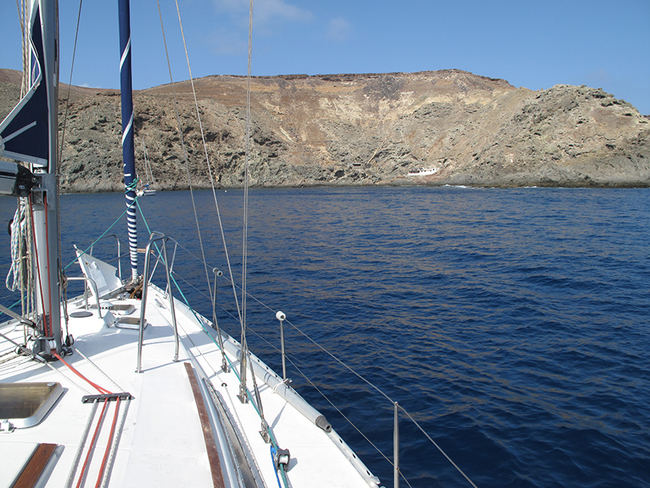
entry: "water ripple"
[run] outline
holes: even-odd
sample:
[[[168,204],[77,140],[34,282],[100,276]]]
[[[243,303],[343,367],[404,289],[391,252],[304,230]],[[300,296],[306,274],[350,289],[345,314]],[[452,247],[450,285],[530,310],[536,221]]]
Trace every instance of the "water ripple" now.
[[[285,311],[289,319],[404,406],[480,487],[525,487],[572,486],[598,487],[650,487],[650,384],[648,352],[650,348],[650,257],[647,241],[650,230],[650,190],[399,188],[319,188],[251,191],[249,290],[270,306]],[[392,405],[353,377],[294,330],[286,330],[289,355],[311,380],[390,457],[392,450]],[[402,419],[400,455],[403,473],[414,487],[467,485],[411,424]],[[85,246],[84,229],[96,222],[96,235],[124,207],[120,195],[63,196],[64,260],[72,258],[70,242]],[[162,193],[142,201],[152,228],[177,236],[194,254],[199,254],[186,192]],[[392,477],[391,466],[290,367],[290,373],[299,392],[323,411],[387,487]],[[231,191],[218,194],[235,268],[239,274],[240,253],[241,193]],[[209,193],[196,194],[210,264],[226,269]],[[249,328],[276,346],[280,334],[272,312],[251,302]],[[219,322],[229,333],[238,335],[234,309],[226,300],[227,287],[221,287],[220,304],[233,316],[220,312]],[[249,339],[257,354],[277,370],[280,354],[255,335]],[[205,288],[202,267],[196,263],[176,268],[193,286]],[[208,302],[190,288],[189,295],[202,313],[211,314]],[[9,206],[2,206],[2,217],[9,218]],[[4,304],[11,299],[5,292],[0,298]]]

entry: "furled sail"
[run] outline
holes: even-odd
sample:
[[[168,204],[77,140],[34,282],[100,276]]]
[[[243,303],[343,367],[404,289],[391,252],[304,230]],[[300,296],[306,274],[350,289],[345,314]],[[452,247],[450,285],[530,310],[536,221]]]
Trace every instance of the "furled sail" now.
[[[29,206],[32,219],[33,237],[30,242],[35,258],[32,263],[38,284],[33,287],[38,337],[34,337],[34,346],[29,346],[34,353],[50,357],[51,350],[62,351],[61,317],[59,280],[60,272],[57,187],[56,174],[58,116],[57,104],[58,72],[58,2],[51,0],[32,0],[26,16],[28,20],[26,25],[27,39],[24,47],[28,58],[28,66],[24,67],[28,85],[27,92],[11,112],[0,125],[0,155],[31,164],[30,173],[26,175],[30,181],[24,183],[17,165],[4,164],[6,176],[17,175],[12,194],[29,194]],[[27,183],[35,183],[37,191],[28,192]]]
[[[46,167],[49,159],[49,137],[48,112],[49,86],[55,80],[48,80],[48,73],[45,68],[45,48],[43,40],[43,34],[40,3],[36,2],[32,9],[29,22],[29,90],[12,111],[0,124],[0,154],[14,159],[33,163],[37,165]]]

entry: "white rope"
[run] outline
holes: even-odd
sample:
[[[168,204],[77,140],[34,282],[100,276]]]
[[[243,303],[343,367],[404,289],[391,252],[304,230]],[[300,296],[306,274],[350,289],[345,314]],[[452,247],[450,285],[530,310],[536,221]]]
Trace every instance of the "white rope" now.
[[[27,243],[31,243],[31,235],[30,214],[27,199],[20,197],[11,227],[10,253],[11,259],[10,267],[6,277],[5,284],[8,290],[13,291],[19,290],[21,295],[21,314],[26,317],[31,313],[33,305],[32,289],[33,285],[33,278],[31,266],[31,248]]]
[[[16,4],[18,16],[19,23],[21,30],[21,31],[23,38],[23,42],[24,40],[24,30],[25,26],[24,24],[25,14],[24,14],[22,9],[21,8],[21,4],[20,0],[16,0]]]
[[[9,291],[16,291],[21,280],[21,275],[20,264],[22,256],[20,242],[22,234],[21,232],[22,210],[20,202],[14,214],[11,226],[10,249],[11,264],[5,281],[6,287]]]

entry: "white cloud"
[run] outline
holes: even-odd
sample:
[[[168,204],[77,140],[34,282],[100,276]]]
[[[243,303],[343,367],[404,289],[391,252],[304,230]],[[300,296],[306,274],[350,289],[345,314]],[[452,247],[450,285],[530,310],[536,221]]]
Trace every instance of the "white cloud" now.
[[[254,0],[253,16],[256,23],[267,24],[273,21],[280,20],[300,22],[309,21],[314,16],[310,11],[294,5],[285,0]],[[247,13],[249,9],[249,0],[215,0],[217,8],[222,9],[235,14],[240,14]]]
[[[248,41],[247,37],[249,17],[249,0],[212,0],[217,12],[221,17],[221,22],[213,30],[206,40],[215,54],[238,56],[246,53]],[[254,32],[256,36],[267,38],[281,32],[287,23],[304,24],[312,21],[313,15],[311,11],[295,5],[296,0],[254,0],[253,10]]]
[[[349,38],[352,31],[352,26],[349,21],[341,17],[336,18],[332,19],[328,22],[326,34],[328,39],[339,42],[345,41]]]
[[[283,0],[259,0],[257,1],[259,15],[262,21],[265,19],[280,18],[293,21],[306,21],[311,19],[312,15],[310,11],[297,7],[288,3]]]

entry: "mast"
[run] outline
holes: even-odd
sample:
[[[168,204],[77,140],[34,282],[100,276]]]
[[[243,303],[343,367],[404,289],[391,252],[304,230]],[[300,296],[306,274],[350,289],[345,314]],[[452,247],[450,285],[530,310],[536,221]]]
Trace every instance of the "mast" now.
[[[18,104],[0,125],[0,153],[11,158],[30,163],[36,184],[29,194],[34,231],[34,289],[37,317],[36,322],[41,336],[34,346],[34,353],[50,354],[51,349],[61,352],[61,341],[58,236],[58,206],[56,172],[58,117],[58,5],[56,0],[34,0],[27,14],[28,41],[24,44],[28,52],[28,91]]]
[[[58,203],[56,173],[58,136],[58,5],[56,1],[40,0],[40,12],[42,23],[42,37],[44,53],[42,69],[47,88],[48,138],[48,163],[43,169],[34,163],[34,174],[41,175],[41,192],[33,193],[34,242],[36,247],[37,265],[40,270],[40,280],[42,284],[42,294],[38,288],[39,274],[35,273],[37,284],[36,297],[37,309],[42,316],[44,336],[54,338],[57,353],[61,352],[60,299],[60,291],[58,282],[60,265],[59,261],[58,242],[59,231],[58,224]]]
[[[132,89],[131,52],[130,21],[130,0],[119,0],[119,4],[120,64],[121,109],[122,117],[122,144],[123,154],[125,194],[127,210],[127,222],[132,281],[138,278],[137,234],[135,200],[136,196],[135,187],[136,175],[134,158],[133,115]]]

